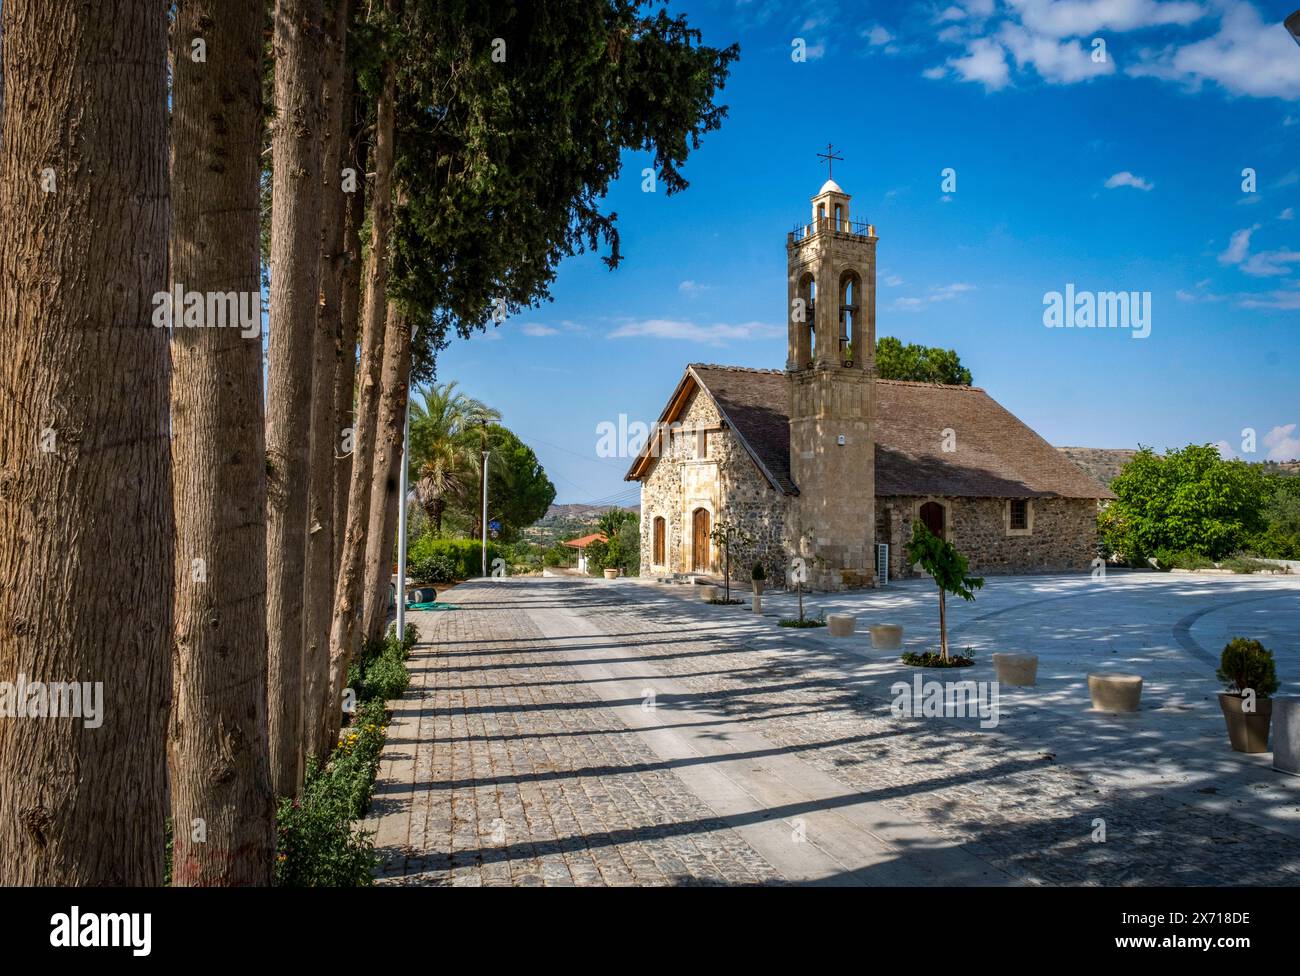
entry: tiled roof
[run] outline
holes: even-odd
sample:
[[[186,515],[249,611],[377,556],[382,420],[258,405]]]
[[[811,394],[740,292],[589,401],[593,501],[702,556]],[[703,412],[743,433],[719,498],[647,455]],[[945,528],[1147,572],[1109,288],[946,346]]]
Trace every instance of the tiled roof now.
[[[595,541],[608,542],[607,537],[602,533],[595,533],[571,540],[563,541],[563,545],[575,548],[585,548],[591,543]]]
[[[1113,498],[1112,494],[979,388],[886,380],[876,380],[876,495],[927,495],[979,497],[1038,497]],[[785,372],[692,363],[685,378],[693,377],[713,398],[725,420],[731,426],[774,486],[788,493],[798,493],[790,472],[788,383]],[[943,430],[954,431],[956,451],[943,452]],[[645,475],[638,462],[629,473],[629,478]]]

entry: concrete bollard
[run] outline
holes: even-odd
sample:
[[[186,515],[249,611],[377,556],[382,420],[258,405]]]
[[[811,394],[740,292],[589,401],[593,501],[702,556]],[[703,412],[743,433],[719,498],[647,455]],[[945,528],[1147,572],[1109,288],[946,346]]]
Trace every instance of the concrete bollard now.
[[[852,636],[855,629],[856,617],[848,614],[829,614],[826,618],[828,632],[830,636],[839,638]]]
[[[1109,672],[1107,673],[1091,673],[1087,675],[1088,685],[1094,710],[1121,713],[1139,712],[1143,679],[1137,675]]]
[[[1036,682],[1036,675],[1038,663],[1038,656],[1033,654],[1019,653],[993,653],[992,658],[999,683],[1011,686],[1034,686]]]
[[[871,638],[872,647],[878,649],[899,649],[902,645],[903,628],[899,625],[880,624],[869,627]]]

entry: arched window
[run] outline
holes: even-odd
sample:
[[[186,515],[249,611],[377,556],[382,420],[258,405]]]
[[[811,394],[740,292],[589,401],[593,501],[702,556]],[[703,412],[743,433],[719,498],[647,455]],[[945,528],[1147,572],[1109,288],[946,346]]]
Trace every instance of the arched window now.
[[[843,229],[843,224],[842,205],[837,203],[834,208],[834,226],[837,231]]]
[[[855,361],[860,358],[865,359],[868,350],[855,348],[859,343],[858,329],[861,285],[857,272],[847,271],[840,278],[840,307],[839,312],[841,357],[844,362]]]
[[[661,517],[656,517],[653,522],[653,564],[660,566],[665,565],[665,519]]]
[[[931,533],[941,538],[945,538],[946,522],[946,509],[940,502],[930,501],[921,505],[918,514],[921,521]]]
[[[797,296],[803,302],[803,323],[796,323],[794,359],[796,368],[803,368],[811,362],[815,354],[816,282],[812,273],[806,272],[800,276],[797,289]]]

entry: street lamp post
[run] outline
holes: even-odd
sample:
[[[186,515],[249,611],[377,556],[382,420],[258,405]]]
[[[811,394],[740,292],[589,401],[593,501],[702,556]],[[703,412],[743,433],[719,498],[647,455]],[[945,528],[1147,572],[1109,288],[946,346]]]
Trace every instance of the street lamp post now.
[[[402,640],[405,632],[407,545],[407,511],[409,453],[409,403],[410,393],[408,388],[407,406],[404,421],[403,449],[399,479],[399,532],[398,555],[397,608],[396,628],[398,639]]]

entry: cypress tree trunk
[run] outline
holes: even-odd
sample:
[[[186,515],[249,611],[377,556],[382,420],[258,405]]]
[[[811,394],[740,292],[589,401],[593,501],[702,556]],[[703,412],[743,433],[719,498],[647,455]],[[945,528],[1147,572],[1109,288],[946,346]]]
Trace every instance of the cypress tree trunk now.
[[[258,331],[244,336],[238,328],[184,328],[178,315],[172,337],[173,371],[171,393],[176,522],[174,696],[168,748],[173,826],[173,885],[270,885],[275,841],[267,736],[266,495],[263,425],[259,223],[263,3],[259,0],[179,0],[173,31],[171,280],[188,292],[239,294]],[[198,37],[206,43],[207,60],[193,61],[191,43]]]
[[[4,100],[0,157],[0,614],[0,677],[8,681],[89,683],[79,709],[61,695],[60,718],[18,717],[0,719],[0,885],[159,885],[163,879],[167,720],[171,694],[172,515],[168,431],[168,334],[152,324],[155,294],[165,292],[169,207],[167,180],[167,9],[153,0],[111,0],[90,4],[3,0]],[[40,697],[26,694],[26,705],[39,707]]]
[[[382,637],[387,619],[387,595],[389,590],[398,518],[401,466],[404,462],[403,441],[405,414],[409,392],[409,379],[412,351],[412,339],[409,318],[393,303],[389,309],[385,337],[377,434],[372,475],[365,569],[365,597],[362,627],[362,642],[372,641]],[[399,600],[402,593],[402,581],[398,581]]]
[[[334,531],[332,580],[337,580],[343,549],[348,510],[348,495],[354,451],[344,448],[341,432],[349,429],[355,437],[354,399],[356,390],[357,346],[359,327],[362,265],[361,228],[365,218],[365,183],[366,142],[364,136],[365,113],[358,110],[362,103],[355,88],[355,78],[349,69],[345,114],[350,120],[351,145],[347,164],[359,174],[356,187],[346,201],[344,227],[345,267],[341,300],[342,329],[336,355],[334,395],[335,428],[341,434],[334,460]]]
[[[302,779],[303,612],[308,504],[313,346],[318,298],[320,231],[320,115],[322,0],[277,0],[274,25],[276,122],[272,153],[273,182],[272,201],[269,369],[266,451],[268,472],[267,536],[268,710],[272,783],[278,796],[297,795]]]
[[[343,221],[346,194],[342,185],[341,164],[344,142],[345,53],[350,10],[350,0],[332,0],[330,27],[323,58],[322,203],[320,249],[320,298],[317,306],[313,356],[308,528],[303,609],[304,618],[303,743],[306,754],[325,759],[318,751],[317,716],[323,713],[328,679],[329,639],[334,583],[334,454],[342,434],[335,422],[335,393],[338,347],[342,337],[342,298],[344,266]]]
[[[356,646],[369,513],[369,505],[387,304],[385,295],[389,269],[389,238],[392,222],[392,172],[394,153],[394,69],[390,60],[385,66],[381,92],[377,103],[375,147],[375,178],[371,218],[371,240],[366,281],[359,373],[360,389],[349,490],[347,523],[335,597],[330,644],[330,675],[326,708],[324,741],[331,747],[335,744],[341,721],[341,704],[346,674]]]

